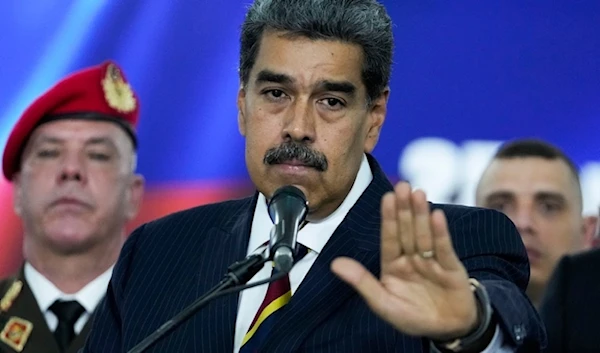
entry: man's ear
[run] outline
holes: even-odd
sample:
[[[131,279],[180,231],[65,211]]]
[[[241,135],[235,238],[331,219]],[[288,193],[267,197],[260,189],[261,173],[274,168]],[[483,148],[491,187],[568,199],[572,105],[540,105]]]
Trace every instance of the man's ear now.
[[[369,120],[367,134],[365,141],[364,151],[368,153],[372,152],[378,141],[380,134],[387,112],[387,104],[390,92],[390,88],[386,87],[377,99],[375,99],[371,104],[369,108],[368,119]]]
[[[599,221],[598,216],[588,216],[584,218],[583,226],[584,240],[584,246],[586,249],[597,248],[600,244],[600,236]]]
[[[16,172],[18,173],[15,173],[12,180],[13,188],[13,209],[16,215],[21,216],[22,214],[22,192],[20,176],[20,172]]]
[[[131,184],[129,188],[129,198],[126,212],[126,216],[129,221],[133,220],[138,214],[141,206],[144,192],[145,184],[145,180],[143,176],[138,174],[134,174],[132,178]]]
[[[243,84],[241,84],[238,93],[237,101],[238,113],[238,127],[239,131],[242,136],[246,136],[246,119],[245,115],[246,101],[245,103],[246,93],[245,88]]]

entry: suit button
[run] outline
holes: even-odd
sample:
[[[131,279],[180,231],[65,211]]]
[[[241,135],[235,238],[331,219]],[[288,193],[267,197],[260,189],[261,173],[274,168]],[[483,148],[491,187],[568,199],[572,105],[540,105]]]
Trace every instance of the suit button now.
[[[517,342],[522,342],[524,339],[527,333],[524,325],[520,324],[522,325],[516,325],[513,327],[513,331],[515,338]]]

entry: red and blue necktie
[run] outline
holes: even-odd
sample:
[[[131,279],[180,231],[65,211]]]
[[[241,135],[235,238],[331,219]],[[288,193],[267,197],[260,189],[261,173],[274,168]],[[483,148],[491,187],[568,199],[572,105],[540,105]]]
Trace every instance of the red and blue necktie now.
[[[266,295],[253,320],[248,331],[245,335],[239,353],[251,353],[258,352],[258,349],[268,337],[269,333],[278,319],[284,311],[283,308],[290,300],[292,295],[289,277],[287,274],[285,276],[269,284]],[[303,245],[299,244],[296,258],[297,262],[308,253],[309,249]],[[279,272],[273,267],[272,275],[275,275]]]

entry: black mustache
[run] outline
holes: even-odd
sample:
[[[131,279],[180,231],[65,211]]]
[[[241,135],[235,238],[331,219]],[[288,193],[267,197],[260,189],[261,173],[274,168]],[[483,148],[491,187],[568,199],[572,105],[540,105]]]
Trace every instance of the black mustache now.
[[[292,160],[296,160],[307,166],[317,169],[319,171],[326,171],[328,167],[328,163],[327,159],[323,153],[313,150],[305,144],[294,142],[289,142],[270,149],[266,153],[263,162],[268,165],[279,164]]]

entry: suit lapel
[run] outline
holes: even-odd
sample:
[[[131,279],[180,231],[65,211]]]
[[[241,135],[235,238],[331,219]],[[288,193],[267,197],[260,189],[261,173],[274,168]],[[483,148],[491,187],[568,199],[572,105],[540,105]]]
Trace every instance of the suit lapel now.
[[[20,293],[13,303],[11,307],[4,313],[11,318],[11,316],[25,319],[33,324],[33,328],[29,337],[21,353],[34,353],[38,352],[51,353],[59,353],[59,349],[42,313],[32,292],[24,278],[22,269],[16,279],[21,281],[23,285]],[[0,342],[1,347],[8,352],[14,352],[15,350]]]
[[[223,279],[230,265],[246,257],[252,220],[258,193],[252,198],[248,198],[246,202],[240,205],[239,210],[222,228],[214,228],[209,231],[207,240],[200,256],[204,259],[204,263],[210,263],[210,270],[199,271],[207,277],[199,278],[196,293],[199,298]],[[227,295],[214,301],[196,315],[194,322],[195,347],[197,351],[208,352],[233,352],[235,325],[239,299],[239,295]],[[206,323],[219,323],[218,327],[205,324]]]
[[[380,270],[380,202],[384,193],[394,189],[373,158],[368,155],[373,175],[372,182],[349,212],[344,220],[335,231],[287,306],[284,308],[285,313],[277,324],[278,329],[272,333],[272,337],[261,350],[266,352],[275,351],[285,344],[286,351],[292,352],[298,350],[307,336],[332,314],[347,300],[351,297],[358,294],[349,286],[337,278],[330,270],[330,264],[336,258],[342,256],[350,257],[362,263],[372,273],[378,277]]]

